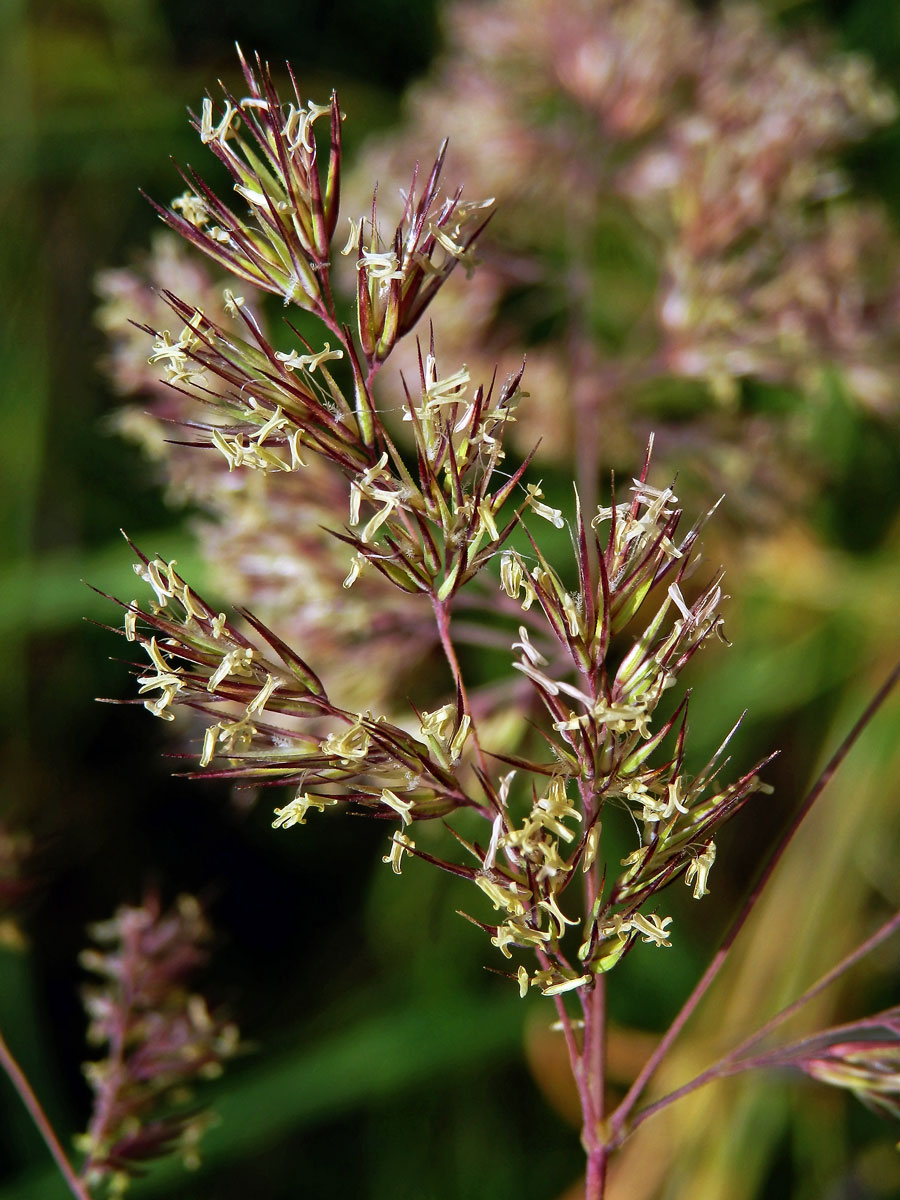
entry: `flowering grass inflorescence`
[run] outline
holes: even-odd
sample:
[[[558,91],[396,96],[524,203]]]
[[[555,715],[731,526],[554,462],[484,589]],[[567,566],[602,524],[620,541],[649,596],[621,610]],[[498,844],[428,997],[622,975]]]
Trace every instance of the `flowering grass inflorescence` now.
[[[203,453],[218,449],[230,470],[300,473],[313,455],[342,471],[349,484],[347,521],[333,536],[352,549],[343,586],[351,588],[361,570],[373,568],[402,591],[429,599],[454,678],[456,696],[434,712],[417,713],[415,734],[382,716],[353,712],[331,702],[323,683],[298,653],[248,612],[256,641],[198,597],[170,563],[142,556],[135,568],[154,592],[155,604],[127,606],[125,635],[144,646],[152,667],[138,675],[144,706],[166,720],[182,705],[207,718],[199,757],[206,774],[296,787],[295,797],[276,811],[276,827],[303,823],[309,811],[352,802],[396,823],[387,859],[397,871],[404,851],[417,854],[475,883],[501,917],[496,924],[479,921],[505,956],[514,948],[537,951],[539,970],[518,967],[519,985],[537,984],[546,995],[589,986],[639,940],[668,947],[670,918],[644,910],[663,885],[684,874],[699,899],[706,891],[718,827],[760,786],[754,770],[729,787],[714,787],[716,760],[692,778],[683,769],[687,700],[656,727],[654,710],[698,647],[722,626],[720,574],[714,574],[689,606],[683,592],[699,528],[677,540],[680,515],[673,492],[649,484],[649,457],[628,501],[573,520],[578,587],[571,592],[530,533],[531,554],[503,548],[527,511],[563,528],[563,513],[542,501],[541,485],[522,482],[529,459],[494,483],[505,454],[502,437],[515,412],[521,375],[472,390],[466,367],[442,376],[432,335],[397,413],[412,432],[412,446],[400,446],[370,398],[373,374],[479,231],[464,234],[467,221],[487,206],[437,200],[442,151],[418,199],[415,174],[394,239],[381,240],[373,204],[370,246],[358,221],[345,249],[357,254],[356,335],[336,318],[328,266],[340,166],[339,108],[332,98],[328,180],[320,182],[311,122],[326,109],[279,102],[266,69],[258,76],[244,63],[249,96],[241,101],[227,93],[221,117],[205,101],[200,136],[226,164],[257,222],[248,226],[194,178],[191,202],[180,197],[166,219],[209,255],[253,283],[313,312],[338,342],[276,351],[247,303],[230,293],[225,299],[242,337],[174,294],[166,299],[185,326],[177,338],[158,330],[150,362],[164,366],[170,385],[213,411],[217,421],[189,421]],[[527,613],[535,603],[544,620],[521,625],[514,668],[527,678],[549,719],[544,761],[516,758],[513,771],[489,766],[452,645],[449,614],[454,596],[499,556],[502,590]],[[490,823],[482,843],[456,834],[471,856],[468,864],[441,859],[415,846],[413,825],[472,808]],[[618,872],[603,860],[601,810],[612,799],[631,810],[643,835]],[[567,916],[560,904],[578,872],[589,877],[587,912]],[[349,398],[329,364],[344,359],[352,368]],[[583,927],[575,956],[563,952],[569,925]],[[626,654],[618,648],[624,631],[638,635]],[[293,262],[290,279],[271,265]],[[243,121],[257,150],[239,132]]]

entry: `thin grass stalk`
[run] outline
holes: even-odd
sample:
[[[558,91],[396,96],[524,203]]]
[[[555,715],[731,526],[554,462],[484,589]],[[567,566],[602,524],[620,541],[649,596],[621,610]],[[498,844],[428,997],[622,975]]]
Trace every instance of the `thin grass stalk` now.
[[[66,1154],[41,1104],[18,1063],[12,1054],[0,1031],[0,1066],[12,1084],[42,1137],[70,1191],[77,1200],[92,1200],[85,1186],[79,1179]]]

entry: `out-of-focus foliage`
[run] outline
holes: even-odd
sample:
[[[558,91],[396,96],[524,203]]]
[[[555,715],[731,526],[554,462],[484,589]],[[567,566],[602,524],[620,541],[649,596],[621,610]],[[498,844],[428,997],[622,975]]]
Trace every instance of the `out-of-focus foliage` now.
[[[376,869],[382,837],[319,825],[287,844],[272,835],[265,814],[172,781],[150,724],[89,703],[92,694],[121,694],[120,668],[105,664],[109,641],[77,620],[83,611],[107,620],[78,579],[126,593],[111,542],[120,523],[152,552],[178,520],[152,489],[153,469],[105,427],[114,404],[93,368],[104,348],[92,325],[92,273],[120,266],[157,226],[137,187],[165,200],[181,189],[166,158],[191,159],[185,113],[217,71],[230,73],[233,37],[275,61],[308,55],[303,88],[326,95],[335,83],[356,127],[387,124],[399,86],[426,64],[429,4],[304,6],[185,3],[8,3],[0,14],[0,86],[4,93],[4,172],[0,183],[3,401],[7,436],[0,527],[0,657],[7,750],[1,820],[34,836],[32,888],[20,917],[32,947],[28,958],[1,948],[0,1023],[61,1132],[83,1127],[88,1100],[77,1071],[84,1054],[74,964],[85,924],[140,896],[149,877],[167,893],[208,888],[222,942],[211,981],[262,1050],[221,1085],[221,1127],[208,1135],[208,1176],[160,1175],[134,1194],[285,1196],[300,1175],[309,1194],[333,1194],[337,1167],[349,1194],[448,1197],[556,1195],[580,1169],[570,1132],[535,1093],[517,1053],[519,1009],[481,971],[481,938],[452,914],[464,902],[454,884],[410,868],[401,889]],[[626,425],[617,415],[619,381],[606,367],[623,346],[638,364],[659,348],[664,279],[707,289],[715,275],[674,255],[672,233],[688,228],[658,189],[648,189],[640,220],[627,208],[646,174],[604,204],[592,237],[566,244],[553,204],[577,213],[581,194],[530,159],[527,189],[510,187],[494,226],[497,249],[467,286],[460,355],[476,371],[472,333],[485,322],[485,362],[513,370],[521,353],[512,328],[532,329],[528,382],[534,397],[591,407],[599,380],[601,459],[628,472],[645,429],[663,421],[667,458],[698,499],[723,488],[734,495],[742,539],[713,551],[728,567],[732,650],[696,667],[691,731],[700,756],[723,735],[719,713],[751,708],[736,754],[783,747],[775,799],[745,817],[719,858],[751,865],[824,751],[847,726],[896,654],[898,508],[892,223],[900,209],[900,145],[891,126],[865,142],[835,146],[850,190],[806,206],[800,244],[791,225],[761,231],[768,291],[736,334],[754,334],[752,371],[684,371],[710,380],[656,389],[639,377]],[[708,1041],[749,1028],[858,940],[877,897],[899,904],[892,863],[897,836],[895,708],[875,725],[781,873],[733,971],[730,1008],[722,979],[669,1081],[706,1062]],[[820,1088],[774,1080],[724,1085],[647,1126],[621,1160],[617,1185],[629,1198],[697,1195],[811,1199],[841,1188],[874,1200],[900,1188],[886,1128]],[[483,149],[481,178],[459,168],[472,194],[515,186],[520,161],[486,139],[501,99],[529,80],[533,137],[578,113],[577,70],[496,74],[495,102],[474,91],[454,144]],[[613,1005],[623,1048],[643,1047],[633,1031],[660,1029],[712,944],[706,923],[679,964],[637,961]],[[893,0],[856,0],[855,4],[797,3],[771,15],[796,33],[817,17],[846,48],[870,52],[896,88],[900,25]],[[619,60],[666,74],[646,121],[683,152],[684,77],[697,75],[696,13],[667,5],[675,20],[660,52]],[[59,1186],[13,1096],[0,1086],[0,1197],[52,1197]],[[809,285],[822,316],[782,360],[769,323]],[[890,995],[896,949],[848,985],[841,1012]],[[437,139],[451,129],[446,65],[428,83]],[[580,125],[566,159],[589,173],[611,165],[594,157],[595,129]],[[541,423],[548,459],[570,445],[568,408]],[[742,886],[722,876],[708,903],[724,914]],[[837,284],[862,265],[874,282],[840,302]],[[323,889],[338,847],[347,867],[343,892]],[[360,944],[353,968],[339,969],[333,947]],[[794,154],[783,150],[776,188],[791,184]],[[721,322],[704,345],[707,366],[721,352]],[[417,153],[402,130],[396,137],[406,169]],[[490,658],[473,653],[471,668],[489,680]],[[502,49],[485,34],[480,54],[495,62]],[[322,920],[298,922],[295,914],[315,902]],[[529,56],[558,43],[533,33]],[[551,460],[544,490],[560,486]],[[635,1065],[623,1051],[622,1082]],[[779,61],[758,52],[753,68]]]

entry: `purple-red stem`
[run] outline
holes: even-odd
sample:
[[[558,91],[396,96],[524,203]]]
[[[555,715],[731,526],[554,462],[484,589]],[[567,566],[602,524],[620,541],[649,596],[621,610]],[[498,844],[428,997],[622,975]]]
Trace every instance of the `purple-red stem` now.
[[[602,1200],[605,1193],[606,1171],[608,1148],[603,1130],[605,1078],[605,1040],[606,1036],[605,977],[601,975],[595,978],[594,985],[585,1005],[585,1033],[582,1069],[586,1077],[586,1087],[589,1103],[584,1112],[585,1129],[584,1140],[587,1153],[586,1200]]]
[[[645,1120],[661,1109],[712,1081],[757,1066],[756,1060],[743,1059],[746,1052],[811,1001],[854,965],[900,928],[900,912],[897,912],[864,942],[824,975],[799,997],[777,1013],[760,1028],[695,1078],[638,1112],[631,1123],[632,1131]]]
[[[583,997],[584,1033],[583,1065],[590,1105],[584,1112],[585,1128],[584,1138],[587,1151],[591,1155],[602,1139],[600,1131],[604,1115],[606,1013],[605,1008],[605,977],[601,974],[595,977],[592,990]],[[597,899],[600,886],[596,862],[585,877],[585,911],[589,919]],[[596,804],[589,785],[582,780],[580,791],[586,821],[592,820]]]
[[[80,1181],[58,1139],[55,1132],[28,1081],[0,1033],[0,1066],[8,1077],[34,1122],[67,1184],[76,1200],[92,1200],[84,1184]]]
[[[596,984],[590,999],[582,1005],[584,1013],[584,1033],[583,1050],[579,1053],[571,1020],[561,996],[554,997],[560,1024],[564,1035],[572,1071],[582,1109],[583,1125],[582,1140],[587,1158],[585,1200],[603,1200],[605,1189],[607,1148],[600,1136],[600,1129],[603,1113],[603,1076],[602,1053],[605,1033],[604,990],[602,977]],[[541,966],[547,970],[553,963],[543,950],[537,949],[537,956]],[[591,1043],[596,1045],[600,1053],[600,1062],[595,1066],[592,1062]]]
[[[595,976],[591,992],[581,994],[584,1023],[583,1055],[581,1065],[584,1087],[580,1089],[584,1122],[582,1140],[587,1156],[585,1187],[585,1200],[604,1200],[609,1144],[605,1124],[606,981],[603,973]],[[579,791],[585,826],[597,818],[598,806],[592,764],[579,781]],[[602,887],[599,865],[595,860],[584,878],[585,917],[590,920]],[[592,699],[598,698],[597,672],[579,667],[579,673]]]
[[[461,670],[449,630],[450,619],[447,604],[434,598],[433,605],[439,636],[443,650],[461,698],[464,713],[470,717],[472,739],[479,765],[484,775],[487,775],[487,766],[480,743],[466,688],[462,676]]]
[[[588,1153],[585,1196],[585,1200],[603,1200],[605,1193],[606,1175],[608,1159],[608,1152],[605,1145],[599,1145]]]

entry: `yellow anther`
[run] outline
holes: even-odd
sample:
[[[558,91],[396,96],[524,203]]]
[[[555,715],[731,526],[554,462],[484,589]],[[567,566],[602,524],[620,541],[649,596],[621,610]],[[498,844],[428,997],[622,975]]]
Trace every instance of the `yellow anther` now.
[[[707,884],[709,873],[715,861],[716,855],[716,845],[711,840],[704,850],[692,859],[685,874],[685,882],[689,887],[693,882],[693,898],[698,899],[709,893]]]
[[[668,939],[667,928],[672,922],[672,917],[660,918],[655,914],[648,914],[634,913],[630,920],[631,926],[642,935],[642,940],[646,943],[652,943],[662,947],[671,947],[671,943]]]
[[[408,826],[413,822],[410,813],[414,806],[414,802],[410,800],[403,800],[391,790],[386,788],[382,790],[382,802],[399,815],[404,826]]]
[[[322,811],[338,802],[336,798],[318,796],[305,793],[299,793],[287,806],[274,810],[276,818],[272,823],[272,828],[289,828],[298,824],[305,824],[306,813],[312,808]]]
[[[390,864],[395,874],[401,874],[401,863],[404,852],[414,849],[415,845],[414,841],[406,835],[399,831],[395,831],[392,837],[390,853],[381,860],[386,864]]]
[[[523,916],[526,910],[522,899],[530,900],[530,893],[524,888],[520,899],[519,886],[515,881],[510,881],[509,886],[504,887],[483,875],[476,875],[474,879],[475,883],[489,898],[495,909],[502,909],[514,916]]]
[[[247,706],[247,715],[262,713],[270,697],[279,685],[279,681],[275,679],[272,675],[267,674],[266,681],[261,690]]]

